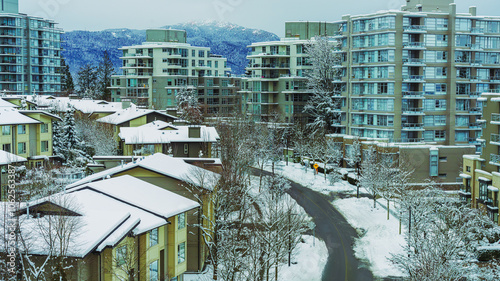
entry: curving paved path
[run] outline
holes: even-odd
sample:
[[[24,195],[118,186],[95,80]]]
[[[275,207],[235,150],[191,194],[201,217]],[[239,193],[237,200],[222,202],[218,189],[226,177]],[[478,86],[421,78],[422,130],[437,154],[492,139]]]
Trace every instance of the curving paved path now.
[[[313,219],[316,225],[315,235],[325,241],[329,254],[328,260],[323,273],[322,281],[368,281],[375,280],[370,270],[366,268],[366,264],[360,261],[355,257],[352,247],[354,240],[358,235],[354,228],[352,228],[344,218],[332,205],[326,196],[314,191],[294,182],[291,182],[291,188],[287,192],[298,202]],[[268,171],[263,173],[267,175],[271,175]],[[255,169],[255,174],[258,175],[259,171]]]

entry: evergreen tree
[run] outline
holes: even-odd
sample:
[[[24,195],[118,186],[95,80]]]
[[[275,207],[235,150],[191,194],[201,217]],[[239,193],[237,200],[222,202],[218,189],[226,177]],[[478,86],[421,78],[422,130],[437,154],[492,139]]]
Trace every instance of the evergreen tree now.
[[[99,98],[109,101],[111,100],[111,90],[107,87],[111,87],[111,76],[115,74],[114,66],[109,56],[108,51],[103,51],[103,58],[99,65],[98,70],[98,74],[99,82],[98,89],[100,97]]]
[[[61,61],[61,66],[62,78],[61,76],[62,91],[67,93],[68,95],[73,93],[74,91],[74,84],[73,80],[72,75],[70,71],[69,65],[67,65],[64,58],[62,58]]]
[[[57,156],[65,160],[62,151],[63,151],[62,147],[63,143],[61,128],[61,122],[57,121],[56,121],[52,123],[53,135],[53,152],[54,156]]]
[[[64,123],[61,129],[62,134],[61,139],[62,143],[61,150],[67,165],[72,166],[82,166],[86,164],[90,159],[89,155],[86,152],[86,147],[84,142],[80,140],[76,129],[76,125],[74,115],[74,108],[70,107],[66,113],[64,119]]]
[[[94,99],[98,98],[98,68],[89,64],[84,65],[86,66],[81,67],[78,73],[77,81],[78,87],[78,93],[80,97]]]

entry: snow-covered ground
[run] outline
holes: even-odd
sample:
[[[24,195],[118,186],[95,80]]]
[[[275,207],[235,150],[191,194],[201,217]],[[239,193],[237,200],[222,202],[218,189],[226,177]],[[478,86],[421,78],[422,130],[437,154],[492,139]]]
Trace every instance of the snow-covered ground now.
[[[290,180],[302,185],[313,190],[321,193],[328,194],[333,191],[333,192],[356,193],[356,187],[352,185],[345,181],[338,182],[333,185],[330,184],[330,179],[328,175],[326,181],[325,180],[324,174],[320,173],[316,175],[314,169],[306,169],[298,163],[289,162],[288,166],[283,162],[279,162],[275,167],[275,172],[283,175]],[[271,172],[272,168],[271,165],[266,165],[264,169]]]
[[[403,226],[403,234],[399,235],[399,220],[390,213],[390,219],[387,221],[387,211],[380,203],[386,203],[381,201],[374,210],[373,205],[373,201],[367,198],[354,198],[337,199],[332,202],[333,206],[342,213],[351,226],[357,229],[359,233],[364,233],[361,237],[356,240],[354,247],[355,254],[358,259],[367,261],[370,265],[370,269],[376,277],[399,276],[405,275],[387,259],[393,254],[403,253],[402,245],[405,243],[404,234],[405,229]],[[323,174],[314,175],[314,170],[310,169],[305,170],[303,166],[297,163],[289,163],[287,167],[283,161],[275,166],[275,172],[280,173],[287,178],[311,189],[326,194],[338,192],[346,194],[356,195],[356,187],[345,181],[338,182],[333,185],[330,184],[328,177],[326,182]],[[265,169],[271,172],[271,166],[267,165]],[[361,189],[360,193],[366,193],[365,189]],[[394,208],[393,203],[390,208]]]
[[[299,243],[293,253],[292,262],[293,262],[291,266],[285,265],[281,267],[278,276],[279,281],[301,281],[305,280],[312,281],[320,281],[322,276],[322,272],[326,264],[328,256],[328,252],[325,243],[317,238],[313,238],[312,236],[304,235],[303,238],[304,243]],[[202,274],[185,274],[184,279],[186,281],[212,281],[212,270],[209,270]]]

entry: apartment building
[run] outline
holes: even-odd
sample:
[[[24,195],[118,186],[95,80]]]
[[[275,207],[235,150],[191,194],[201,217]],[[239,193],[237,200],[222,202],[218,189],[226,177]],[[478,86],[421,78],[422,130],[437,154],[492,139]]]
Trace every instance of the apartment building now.
[[[0,19],[0,91],[5,94],[55,94],[61,92],[61,76],[60,72],[61,56],[61,39],[62,29],[56,27],[56,23],[51,20],[44,19],[19,13],[18,8],[18,0],[5,0],[1,2]]]
[[[279,41],[254,43],[249,46],[251,53],[247,56],[249,63],[247,70],[250,76],[243,79],[240,92],[242,97],[242,111],[256,122],[273,122],[278,117],[278,121],[292,123],[296,121],[307,122],[309,117],[302,112],[311,92],[307,86],[306,72],[311,68],[306,51],[306,45],[316,36],[333,36],[339,25],[320,22],[303,22],[296,23],[286,22],[287,37]]]
[[[316,35],[328,36],[336,41],[334,50],[339,56],[339,76],[334,79],[344,99],[341,105],[342,120],[333,126],[340,132],[361,137],[384,138],[405,142],[432,142],[440,145],[479,144],[476,140],[481,134],[481,127],[477,121],[481,115],[481,102],[477,100],[481,92],[494,91],[499,88],[500,54],[500,17],[478,16],[474,6],[465,14],[458,14],[452,0],[411,0],[399,11],[383,11],[367,15],[345,16],[339,21],[328,23],[297,22],[286,24],[286,40],[306,40]],[[247,98],[248,112],[263,119],[265,112],[257,108],[277,108],[279,112],[293,112],[301,114],[300,104],[294,103],[300,99],[307,100],[307,94],[293,96],[293,102],[282,88],[273,93],[273,99],[260,98],[264,101],[254,105],[260,95],[266,97],[269,82],[259,79],[253,87],[252,99]],[[261,77],[276,77],[288,72],[297,79],[306,73],[297,67],[304,60],[290,56],[290,67],[279,71],[274,69],[263,70]],[[274,57],[266,55],[275,42],[266,42],[250,46],[256,52],[249,56],[250,63],[269,62]],[[302,49],[298,41],[296,48],[290,47],[291,54]],[[277,55],[288,47],[284,46],[273,54]],[[274,85],[286,85],[276,80],[270,83]],[[278,58],[287,62],[289,57]]]
[[[470,203],[472,208],[477,208],[489,216],[492,220],[500,225],[498,209],[500,204],[499,190],[500,186],[500,93],[486,93],[477,99],[485,105],[484,110],[483,119],[479,121],[483,124],[483,136],[480,140],[483,147],[481,155],[464,155],[463,160],[463,170],[460,176],[463,180],[463,184],[459,194],[463,202]]]
[[[200,103],[202,104],[206,114],[210,115],[231,113],[239,103],[237,96],[237,90],[239,86],[239,78],[230,76],[230,70],[227,66],[227,59],[210,53],[210,48],[193,46],[186,42],[186,31],[154,29],[155,30],[147,30],[147,40],[141,45],[122,47],[123,54],[123,75],[113,76],[111,85],[112,101],[130,100],[138,106],[145,108],[163,109],[176,106],[176,94],[182,90],[192,90],[197,92]]]
[[[14,154],[24,158],[28,159],[30,167],[40,165],[47,159],[53,156],[52,121],[62,121],[59,117],[43,111],[31,110],[18,110],[14,108],[4,107],[0,107],[0,150]]]

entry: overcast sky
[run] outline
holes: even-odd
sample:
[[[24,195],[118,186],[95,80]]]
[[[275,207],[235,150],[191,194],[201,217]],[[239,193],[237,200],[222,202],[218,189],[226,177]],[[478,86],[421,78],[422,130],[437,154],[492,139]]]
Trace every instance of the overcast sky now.
[[[21,13],[36,15],[55,20],[65,31],[78,30],[99,30],[115,28],[145,29],[192,21],[215,20],[234,23],[246,27],[262,29],[275,33],[281,37],[284,36],[284,22],[296,20],[325,21],[333,21],[341,19],[342,15],[349,14],[354,15],[375,12],[380,10],[397,9],[407,1],[403,0],[19,0]],[[478,7],[478,15],[495,15],[500,16],[500,0],[456,0],[458,12],[467,12],[469,6],[474,5]]]

